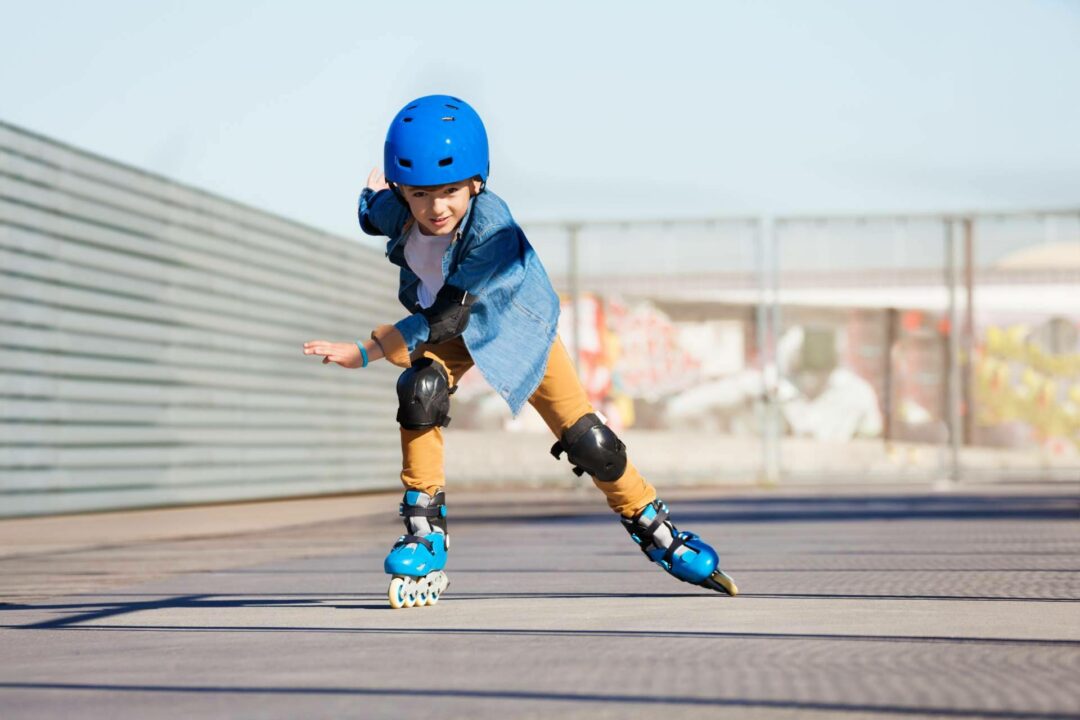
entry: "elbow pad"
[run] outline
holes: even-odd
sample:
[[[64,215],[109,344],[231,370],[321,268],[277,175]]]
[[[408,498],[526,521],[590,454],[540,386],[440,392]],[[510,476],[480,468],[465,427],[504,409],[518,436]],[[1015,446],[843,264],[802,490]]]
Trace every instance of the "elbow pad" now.
[[[420,310],[429,323],[429,334],[428,343],[435,344],[445,342],[461,335],[467,326],[472,305],[476,298],[466,291],[451,285],[444,285],[437,294],[435,301],[430,307]]]

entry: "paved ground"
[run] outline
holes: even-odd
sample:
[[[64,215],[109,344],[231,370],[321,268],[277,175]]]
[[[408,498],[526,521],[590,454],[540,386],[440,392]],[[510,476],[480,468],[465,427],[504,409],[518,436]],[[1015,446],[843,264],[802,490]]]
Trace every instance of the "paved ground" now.
[[[998,487],[938,493],[920,489],[757,491],[685,491],[667,496],[679,525],[712,539],[744,593],[733,600],[676,582],[645,561],[592,491],[452,495],[452,585],[437,607],[396,611],[387,607],[381,559],[397,531],[393,496],[0,522],[0,714],[1,718],[382,717],[410,718],[917,717],[1080,718],[1080,503],[1076,486]]]

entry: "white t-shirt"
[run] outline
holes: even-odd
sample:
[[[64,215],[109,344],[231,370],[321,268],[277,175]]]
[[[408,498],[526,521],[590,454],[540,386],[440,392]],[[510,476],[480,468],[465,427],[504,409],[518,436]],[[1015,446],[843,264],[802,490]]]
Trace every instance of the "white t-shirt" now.
[[[428,236],[421,233],[419,223],[415,221],[406,239],[404,250],[405,259],[411,271],[419,277],[421,281],[418,291],[418,300],[422,308],[429,308],[434,302],[435,298],[445,281],[442,270],[442,258],[454,235]]]

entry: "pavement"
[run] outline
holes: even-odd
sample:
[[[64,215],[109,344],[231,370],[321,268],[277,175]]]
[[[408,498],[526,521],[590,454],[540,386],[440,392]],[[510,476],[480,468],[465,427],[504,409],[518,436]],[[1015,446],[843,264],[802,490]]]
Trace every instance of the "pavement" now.
[[[437,606],[394,611],[388,605],[381,559],[401,528],[396,512],[399,493],[0,521],[0,719],[32,718],[718,718],[1080,718],[1080,491],[1076,484],[962,486],[939,490],[909,485],[892,487],[684,488],[664,493],[678,526],[698,532],[714,544],[742,592],[733,599],[677,582],[646,561],[592,489],[450,493],[451,585]]]

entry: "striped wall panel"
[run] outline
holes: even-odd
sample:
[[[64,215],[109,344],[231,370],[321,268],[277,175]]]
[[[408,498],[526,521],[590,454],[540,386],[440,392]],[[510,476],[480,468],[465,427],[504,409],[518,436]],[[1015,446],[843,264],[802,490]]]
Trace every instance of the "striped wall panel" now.
[[[0,122],[0,517],[319,494],[398,487],[400,453],[394,414],[396,369],[382,362],[362,371],[326,366],[301,352],[302,341],[313,339],[351,340],[404,313],[396,301],[396,272],[376,250],[73,148]]]

